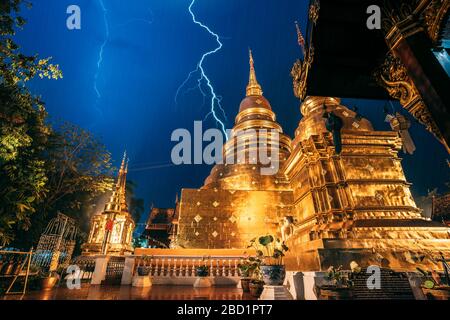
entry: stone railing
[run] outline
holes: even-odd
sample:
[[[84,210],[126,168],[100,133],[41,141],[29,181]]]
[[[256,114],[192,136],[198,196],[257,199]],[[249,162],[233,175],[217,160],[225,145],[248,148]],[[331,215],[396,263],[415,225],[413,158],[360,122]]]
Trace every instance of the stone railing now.
[[[124,263],[121,281],[121,285],[131,285],[138,276],[138,266],[145,266],[152,284],[156,285],[160,284],[167,285],[192,285],[197,278],[196,273],[196,268],[204,265],[208,266],[209,272],[208,277],[213,285],[234,285],[239,283],[240,273],[238,266],[241,261],[247,257],[246,251],[239,249],[139,249],[135,249],[135,255],[124,256]],[[107,279],[107,265],[112,256],[96,256],[95,268],[92,279],[91,284],[100,284]]]
[[[136,274],[138,266],[144,266],[150,268],[150,276],[155,277],[196,277],[196,268],[204,265],[209,268],[210,276],[215,277],[239,277],[240,275],[238,265],[242,260],[244,258],[237,256],[233,257],[227,256],[207,256],[203,257],[195,256],[165,256],[158,255],[154,256],[149,256],[145,258],[141,256],[135,258],[134,270],[133,275]]]
[[[126,265],[130,266],[133,264],[132,278],[138,275],[137,267],[146,267],[153,284],[180,285],[192,285],[196,278],[196,268],[200,266],[207,266],[209,269],[209,277],[214,285],[228,285],[239,283],[240,273],[238,265],[242,260],[243,256],[200,256],[166,255],[155,255],[151,256],[138,256],[128,257],[127,260],[133,259],[133,262],[129,261]],[[124,277],[129,278],[125,273],[128,270],[124,270]],[[127,280],[121,282],[126,285]]]

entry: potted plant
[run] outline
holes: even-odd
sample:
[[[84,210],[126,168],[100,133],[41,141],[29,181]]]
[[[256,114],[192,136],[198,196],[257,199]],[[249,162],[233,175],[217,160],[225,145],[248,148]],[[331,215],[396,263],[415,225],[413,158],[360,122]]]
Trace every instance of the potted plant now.
[[[320,298],[326,300],[340,300],[351,299],[353,295],[353,282],[349,278],[351,277],[342,270],[342,266],[335,268],[334,266],[330,266],[327,271],[326,279],[327,279],[329,283],[321,286],[318,286]]]
[[[261,258],[262,262],[260,267],[262,278],[266,285],[274,286],[278,286],[283,284],[286,273],[283,261],[284,253],[289,249],[280,239],[276,239],[271,235],[265,235],[267,236],[262,236],[257,239],[252,239],[250,245],[256,249],[257,256]]]
[[[259,264],[255,269],[252,275],[252,277],[249,284],[249,290],[251,295],[256,298],[259,298],[263,292],[265,283],[262,277],[260,266]]]
[[[194,283],[194,287],[196,288],[211,287],[212,284],[209,278],[208,279],[209,273],[209,267],[207,266],[205,258],[202,259],[203,263],[195,268],[195,274],[197,278]]]
[[[51,271],[47,272],[41,273],[41,290],[50,290],[54,288],[59,281],[60,278],[57,272],[55,271]]]
[[[432,300],[450,300],[450,286],[442,283],[440,275],[434,270],[430,272],[417,267],[416,269],[420,272],[423,276],[422,290],[427,299]]]
[[[209,273],[209,267],[205,265],[201,265],[196,267],[196,276],[199,277],[208,277]]]
[[[150,275],[151,267],[149,264],[150,261],[150,257],[145,255],[139,260],[137,270],[138,276],[142,276],[141,277]]]
[[[261,260],[257,257],[247,257],[242,263],[238,264],[238,267],[240,271],[241,277],[240,282],[241,280],[241,286],[243,290],[243,292],[250,292],[250,282],[255,271],[255,270],[259,269],[260,263],[261,265]]]

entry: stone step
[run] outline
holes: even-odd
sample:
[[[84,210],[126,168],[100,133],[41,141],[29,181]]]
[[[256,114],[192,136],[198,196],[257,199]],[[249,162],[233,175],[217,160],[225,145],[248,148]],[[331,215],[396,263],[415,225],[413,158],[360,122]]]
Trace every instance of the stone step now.
[[[371,274],[367,274],[364,268],[360,274],[354,275],[353,279],[354,287],[354,299],[358,300],[383,299],[404,299],[413,300],[414,296],[408,279],[405,273],[397,272],[387,269],[381,269],[381,282],[380,289],[369,289],[367,285],[367,281]]]

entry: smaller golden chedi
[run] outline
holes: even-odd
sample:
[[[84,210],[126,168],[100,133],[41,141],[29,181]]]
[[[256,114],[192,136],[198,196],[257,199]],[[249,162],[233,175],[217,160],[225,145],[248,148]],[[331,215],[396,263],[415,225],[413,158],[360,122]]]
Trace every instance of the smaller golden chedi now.
[[[99,214],[94,215],[91,222],[91,229],[89,233],[88,241],[82,245],[83,255],[92,255],[96,254],[113,255],[122,255],[133,252],[132,240],[132,236],[135,226],[135,224],[128,210],[126,199],[126,178],[128,169],[128,165],[125,152],[119,171],[116,185],[109,200],[106,204],[103,212]]]

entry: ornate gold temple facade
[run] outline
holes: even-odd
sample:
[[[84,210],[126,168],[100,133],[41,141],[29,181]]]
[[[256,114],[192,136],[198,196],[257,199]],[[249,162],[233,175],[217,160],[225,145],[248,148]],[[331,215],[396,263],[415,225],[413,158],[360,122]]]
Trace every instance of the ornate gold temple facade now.
[[[396,132],[384,131],[374,131],[369,121],[363,118],[359,121],[354,112],[341,105],[337,98],[308,97],[301,106],[302,119],[299,124],[293,144],[293,151],[285,167],[284,171],[290,181],[294,196],[292,212],[294,222],[287,237],[287,243],[293,250],[287,261],[295,269],[309,269],[326,268],[330,265],[347,265],[354,259],[363,265],[376,264],[397,269],[412,269],[421,264],[434,264],[429,258],[440,251],[450,252],[450,228],[423,218],[410,192],[410,186],[405,177],[398,154],[402,145],[401,139]],[[331,135],[326,129],[322,117],[324,105],[343,120],[344,124],[342,131],[342,152],[339,156],[335,154]]]
[[[423,218],[410,192],[410,184],[406,180],[398,153],[403,143],[397,132],[385,131],[375,131],[368,120],[361,118],[340,103],[339,98],[323,97],[306,97],[300,108],[303,116],[292,140],[282,132],[269,103],[262,95],[262,90],[256,79],[252,56],[250,54],[250,74],[246,97],[241,103],[233,131],[252,128],[257,136],[266,134],[265,128],[279,133],[279,172],[274,175],[262,175],[259,159],[252,159],[248,150],[265,148],[262,144],[255,145],[249,144],[244,151],[236,147],[239,143],[233,137],[224,146],[224,157],[232,155],[241,160],[234,164],[217,164],[212,170],[201,189],[183,189],[179,205],[179,230],[177,244],[185,248],[246,248],[250,239],[269,233],[275,234],[287,241],[291,250],[285,260],[290,270],[320,270],[332,265],[346,265],[353,260],[366,264],[373,263],[397,269],[414,269],[418,265],[432,265],[431,255],[440,251],[450,254],[450,229],[441,224]],[[325,108],[343,120],[342,137],[342,152],[337,155],[331,132],[327,131],[323,116]]]
[[[128,254],[133,252],[132,240],[132,236],[135,226],[135,224],[128,210],[128,206],[126,202],[126,178],[128,169],[128,165],[125,154],[120,167],[117,182],[109,200],[106,204],[104,210],[101,214],[94,215],[91,222],[91,229],[88,237],[88,241],[82,245],[83,255],[103,254],[112,255],[121,255]]]

